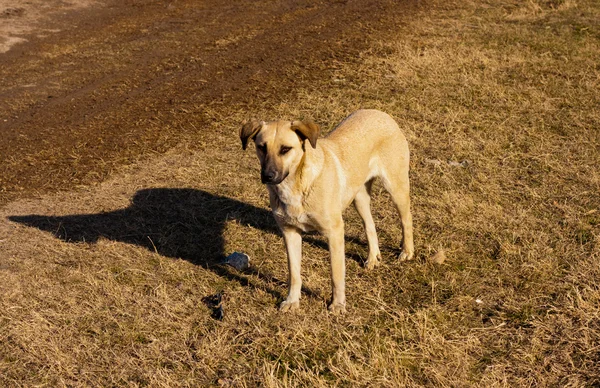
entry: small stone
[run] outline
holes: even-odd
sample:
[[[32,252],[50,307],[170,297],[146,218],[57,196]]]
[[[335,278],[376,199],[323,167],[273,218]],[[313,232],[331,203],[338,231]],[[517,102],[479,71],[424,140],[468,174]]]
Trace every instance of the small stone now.
[[[243,271],[249,267],[249,262],[250,258],[247,254],[239,252],[234,252],[225,258],[222,263],[229,265],[235,268],[239,271]]]
[[[443,248],[439,248],[441,249],[435,254],[431,257],[430,257],[429,261],[436,264],[441,264],[445,262],[446,258],[445,252],[444,252]]]
[[[436,159],[425,159],[425,162],[429,164],[431,164],[435,166],[441,166],[442,162],[440,160]]]
[[[449,161],[448,164],[449,166],[454,167],[460,167],[465,168],[469,166],[470,162],[468,160],[464,160],[460,162],[454,161]]]

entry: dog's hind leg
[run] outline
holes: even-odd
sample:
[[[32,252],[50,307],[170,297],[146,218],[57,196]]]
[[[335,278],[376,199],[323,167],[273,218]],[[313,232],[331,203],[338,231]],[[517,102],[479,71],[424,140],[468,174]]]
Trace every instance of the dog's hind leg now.
[[[398,210],[401,219],[403,235],[402,246],[402,251],[398,259],[402,261],[412,259],[414,255],[413,230],[412,217],[410,209],[410,199],[409,194],[410,188],[408,172],[408,169],[402,173],[395,175],[396,181],[391,181],[386,177],[382,177],[383,182],[386,189],[390,194]]]
[[[370,206],[371,197],[370,196],[372,181],[368,181],[359,191],[356,195],[354,201],[354,205],[356,209],[363,221],[363,223],[367,237],[369,251],[367,260],[364,265],[366,269],[372,269],[379,265],[381,256],[380,253],[377,234],[372,216]]]

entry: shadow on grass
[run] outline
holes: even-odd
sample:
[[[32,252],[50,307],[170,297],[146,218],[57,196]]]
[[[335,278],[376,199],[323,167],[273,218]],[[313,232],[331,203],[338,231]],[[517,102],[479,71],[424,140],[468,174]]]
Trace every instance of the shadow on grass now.
[[[193,189],[154,188],[141,190],[134,194],[130,207],[110,212],[92,214],[60,216],[30,215],[8,217],[12,221],[53,233],[57,237],[67,242],[80,243],[94,243],[103,238],[141,246],[167,257],[180,258],[204,267],[230,280],[235,280],[246,286],[260,287],[281,300],[282,294],[266,284],[273,284],[285,288],[286,283],[275,278],[269,274],[250,266],[243,274],[220,263],[225,256],[223,231],[227,222],[233,220],[248,226],[275,234],[279,232],[270,211],[228,198]],[[262,284],[255,284],[253,279],[244,275],[255,275]]]
[[[94,214],[59,216],[31,215],[8,217],[12,221],[53,233],[57,237],[68,242],[94,243],[103,238],[138,245],[165,256],[184,259],[201,266],[208,267],[218,263],[224,256],[224,241],[222,233],[227,221],[236,220],[242,224],[273,233],[279,233],[270,211],[229,198],[217,196],[200,190],[188,189],[157,188],[140,190],[134,195],[131,205],[127,208],[114,211]]]

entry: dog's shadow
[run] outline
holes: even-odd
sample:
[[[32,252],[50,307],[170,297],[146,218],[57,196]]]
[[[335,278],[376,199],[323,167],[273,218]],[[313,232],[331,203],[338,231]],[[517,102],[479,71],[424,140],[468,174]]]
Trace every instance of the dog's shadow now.
[[[285,283],[264,272],[251,267],[243,273],[221,264],[225,256],[223,232],[227,222],[232,220],[274,234],[279,233],[270,211],[232,199],[193,189],[153,188],[138,191],[134,196],[129,207],[115,211],[81,215],[53,216],[40,215],[10,216],[8,220],[50,232],[64,241],[76,243],[94,243],[103,238],[138,245],[164,256],[183,259],[211,270],[231,280],[236,280],[243,284],[252,286],[252,280],[246,275],[255,274],[263,284],[254,285],[268,291],[276,297],[281,299],[281,294],[277,289],[285,288]],[[270,287],[266,284],[276,284],[276,288]]]
[[[224,241],[222,233],[227,221],[232,220],[272,233],[279,233],[269,211],[232,199],[211,194],[200,190],[189,189],[156,188],[140,190],[134,196],[129,207],[114,211],[94,214],[59,216],[32,215],[20,216],[10,216],[9,220],[50,232],[64,241],[94,243],[103,238],[138,245],[168,257],[180,258],[205,267],[215,264],[223,258]]]

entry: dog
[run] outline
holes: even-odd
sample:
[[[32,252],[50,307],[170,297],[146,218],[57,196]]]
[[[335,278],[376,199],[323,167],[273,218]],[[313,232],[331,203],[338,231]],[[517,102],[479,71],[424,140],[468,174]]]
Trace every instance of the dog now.
[[[261,179],[268,189],[273,215],[283,235],[287,253],[289,273],[289,292],[287,297],[280,305],[280,311],[284,312],[298,308],[301,295],[301,264],[302,232],[318,231],[328,239],[331,266],[332,300],[328,308],[332,313],[344,313],[346,304],[345,291],[345,260],[343,212],[352,201],[363,222],[367,236],[369,253],[364,268],[372,269],[380,264],[381,257],[374,222],[370,210],[371,190],[374,179],[379,178],[392,198],[400,214],[403,234],[402,249],[399,260],[409,260],[414,256],[412,217],[410,209],[409,186],[409,153],[408,142],[395,120],[386,113],[376,110],[358,110],[343,120],[327,137],[319,139],[320,127],[312,121],[274,121],[270,122],[251,120],[243,125],[239,133],[243,149],[247,148],[249,140],[253,140],[261,167]]]

